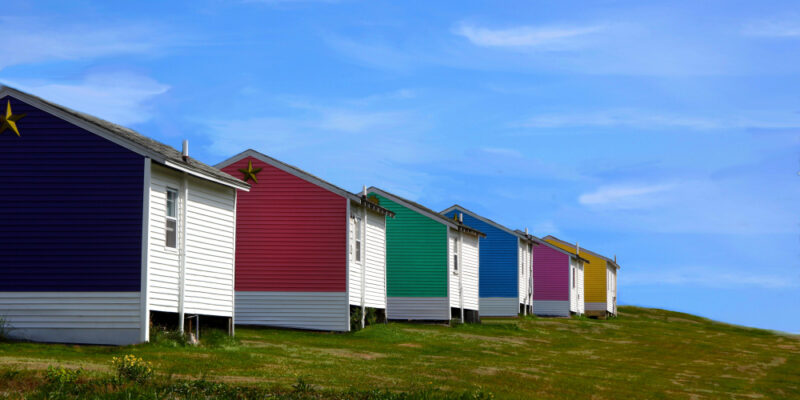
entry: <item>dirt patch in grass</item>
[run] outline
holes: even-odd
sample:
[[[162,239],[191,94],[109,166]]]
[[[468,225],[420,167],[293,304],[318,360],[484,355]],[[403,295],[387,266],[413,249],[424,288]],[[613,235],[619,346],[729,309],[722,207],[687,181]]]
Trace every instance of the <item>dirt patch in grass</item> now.
[[[520,337],[512,337],[504,336],[498,337],[486,336],[464,333],[459,332],[455,334],[461,338],[479,340],[487,342],[500,343],[514,345],[526,345],[528,341],[524,338]]]
[[[316,349],[318,352],[335,356],[340,357],[360,359],[367,360],[372,360],[380,358],[386,357],[386,355],[382,353],[366,352],[359,352],[348,349]]]
[[[472,372],[479,375],[496,375],[500,370],[499,368],[491,367],[481,367],[474,369]]]
[[[108,365],[86,362],[68,362],[52,359],[21,358],[15,357],[0,356],[0,366],[7,366],[24,369],[33,370],[45,370],[50,366],[58,366],[71,369],[75,369],[82,368],[88,371],[98,371],[103,372],[110,371],[110,366]]]
[[[415,348],[422,348],[422,345],[415,343],[403,343],[396,345],[400,347]]]

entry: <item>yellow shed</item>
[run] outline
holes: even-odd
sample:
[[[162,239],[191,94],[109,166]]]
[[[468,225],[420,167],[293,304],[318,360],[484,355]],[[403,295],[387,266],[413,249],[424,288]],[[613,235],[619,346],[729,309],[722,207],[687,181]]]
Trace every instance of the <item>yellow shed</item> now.
[[[578,250],[576,245],[548,235],[544,240],[558,247],[571,252],[580,252],[580,256],[590,261],[584,264],[584,290],[585,314],[592,316],[604,316],[608,314],[617,315],[617,277],[620,266],[613,260],[588,250],[582,247]]]

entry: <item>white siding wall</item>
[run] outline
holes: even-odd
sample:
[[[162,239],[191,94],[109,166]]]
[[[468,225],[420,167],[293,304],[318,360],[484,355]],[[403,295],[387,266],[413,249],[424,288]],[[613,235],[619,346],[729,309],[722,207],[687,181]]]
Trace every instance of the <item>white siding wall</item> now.
[[[234,189],[189,177],[189,197],[187,213],[187,223],[185,293],[184,311],[188,314],[197,314],[221,316],[232,316],[234,304],[233,288],[234,264],[234,230],[235,222],[234,215],[235,199]]]
[[[181,177],[178,173],[153,164],[151,176],[150,201],[150,219],[149,228],[150,232],[149,245],[149,261],[147,299],[149,311],[178,312],[179,278],[179,257],[177,249],[165,247],[166,235],[166,205],[167,187],[180,191]]]
[[[0,292],[0,309],[3,317],[7,320],[10,337],[37,341],[71,343],[81,343],[123,345],[132,344],[140,342],[140,326],[141,308],[139,292]]]
[[[578,273],[577,296],[578,300],[577,304],[578,308],[578,314],[585,314],[585,308],[584,273],[584,266],[583,261],[578,260],[577,264],[578,268]]]
[[[367,210],[366,242],[362,262],[357,262],[355,256],[355,230],[354,221],[351,217],[350,224],[350,277],[349,281],[350,291],[350,304],[360,306],[361,302],[361,273],[363,261],[366,261],[365,294],[365,302],[367,307],[385,309],[385,281],[386,223],[384,215]],[[362,218],[364,210],[359,206],[354,205],[351,209],[351,213]]]
[[[463,258],[462,266],[463,280],[464,308],[472,310],[479,310],[479,237],[468,234],[462,234],[463,241],[461,249]]]
[[[464,309],[479,310],[479,256],[478,237],[469,234],[461,233],[454,229],[449,229],[449,236],[448,240],[449,252],[448,264],[449,272],[449,288],[450,306],[454,308],[460,308],[461,304],[459,294],[459,278],[463,287],[464,305]],[[460,270],[456,272],[453,257],[454,254],[458,254]],[[459,254],[458,241],[459,236],[461,243],[461,251]]]
[[[454,260],[454,255],[458,255],[460,260],[461,257],[457,250],[457,238],[459,237],[459,233],[457,230],[448,228],[448,276],[449,280],[448,291],[449,302],[451,308],[460,308],[459,295],[459,276],[455,269]]]
[[[342,292],[277,292],[255,291],[237,291],[236,296],[236,325],[256,325],[329,331],[349,331],[349,319],[343,318],[348,315],[349,307],[345,307],[346,294]]]
[[[184,301],[184,313],[189,314],[228,316],[233,315],[234,210],[235,199],[233,189],[190,177],[187,179],[189,196],[186,212],[186,261]],[[148,278],[148,308],[155,311],[178,312],[179,278],[179,250],[165,247],[166,201],[166,189],[171,188],[179,191],[179,210],[187,205],[181,190],[182,174],[154,164],[151,178],[149,271]],[[181,221],[178,225],[180,235]]]
[[[531,281],[532,267],[532,256],[530,244],[522,240],[518,240],[517,272],[519,276],[518,285],[518,298],[520,304],[525,304],[527,299],[529,305],[531,301],[527,294],[532,293]]]
[[[577,302],[578,304],[577,293],[577,284],[578,280],[577,275],[577,264],[576,259],[570,257],[569,262],[569,292],[570,306],[569,308],[570,312],[576,313],[578,309]]]
[[[616,269],[612,266],[608,265],[607,268],[607,293],[606,310],[611,313],[615,313],[616,311],[614,305],[614,299],[616,296]]]

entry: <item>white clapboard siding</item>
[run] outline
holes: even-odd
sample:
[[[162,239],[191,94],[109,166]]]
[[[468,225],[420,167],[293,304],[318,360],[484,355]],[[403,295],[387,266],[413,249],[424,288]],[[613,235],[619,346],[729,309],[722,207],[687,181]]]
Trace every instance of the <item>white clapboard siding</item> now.
[[[519,303],[517,298],[513,297],[480,297],[480,305],[479,309],[481,317],[516,317],[519,312]]]
[[[463,243],[461,249],[463,260],[463,277],[462,275],[463,283],[464,307],[471,310],[479,310],[479,237],[467,234],[462,234]]]
[[[448,299],[443,297],[388,297],[387,310],[388,318],[392,320],[412,320],[449,321],[451,317],[451,311],[448,305]]]
[[[188,314],[196,314],[222,316],[233,316],[233,292],[234,228],[235,224],[234,215],[235,198],[234,189],[189,177],[189,190],[186,227],[186,258],[184,312]]]
[[[140,292],[0,292],[0,313],[7,323],[9,337],[36,341],[70,343],[85,343],[119,345],[139,343],[141,325]]]
[[[577,273],[578,275],[577,260],[574,258],[570,257],[569,262],[569,290],[570,308],[570,312],[577,313],[578,311],[578,292],[577,288],[578,280]]]
[[[537,300],[533,302],[533,310],[534,314],[542,316],[569,316],[570,312],[569,308],[571,303],[567,300],[561,301],[555,301]]]
[[[585,309],[584,274],[584,265],[582,261],[578,261],[578,285],[577,292],[578,302],[578,314],[585,314]]]
[[[449,303],[451,308],[460,308],[459,289],[459,275],[460,271],[457,271],[454,262],[454,255],[458,255],[458,258],[462,264],[461,256],[458,252],[457,244],[459,233],[457,230],[450,228],[448,231],[448,274],[449,280],[448,291]]]
[[[328,331],[347,331],[349,322],[349,308],[345,306],[346,293],[342,292],[275,292],[253,291],[236,291],[236,311],[235,320],[238,325],[255,325]]]
[[[172,312],[178,312],[179,280],[179,255],[177,249],[166,247],[166,198],[167,188],[174,189],[180,191],[182,175],[169,169],[153,164],[151,175],[150,202],[150,223],[148,285],[147,291],[148,309],[155,311]]]
[[[532,265],[532,256],[530,244],[521,240],[518,240],[518,244],[517,273],[519,274],[518,287],[518,297],[520,305],[530,301],[528,293],[532,291],[531,283]]]
[[[165,247],[166,229],[166,193],[168,188],[177,190],[179,194],[178,212],[186,206],[186,256],[184,284],[184,313],[221,316],[233,316],[233,311],[234,209],[235,199],[233,189],[191,177],[187,179],[189,198],[187,203],[182,197],[182,174],[153,164],[151,178],[150,201],[150,231],[148,285],[148,310],[178,313],[178,303],[180,279],[180,262],[178,249]]]
[[[607,265],[607,274],[608,278],[607,290],[606,311],[611,313],[615,313],[614,306],[614,298],[616,295],[616,270],[613,266]]]
[[[366,278],[366,306],[375,308],[386,309],[385,275],[386,271],[386,223],[385,216],[368,210],[366,254],[367,271]]]

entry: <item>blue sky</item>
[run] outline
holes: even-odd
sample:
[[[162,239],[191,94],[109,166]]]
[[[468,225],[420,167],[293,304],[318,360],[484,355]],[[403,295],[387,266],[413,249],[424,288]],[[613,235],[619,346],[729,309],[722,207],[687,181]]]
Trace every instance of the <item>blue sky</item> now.
[[[15,2],[5,5],[0,21],[3,55],[0,59],[0,81],[121,124],[177,147],[187,137],[193,156],[212,164],[252,147],[351,189],[372,184],[442,210],[456,202],[517,229],[527,227],[538,235],[553,234],[609,256],[617,255],[622,268],[619,280],[620,302],[686,311],[729,322],[800,333],[800,214],[800,5],[792,2],[709,1],[463,2],[305,1],[195,1],[189,2]]]

